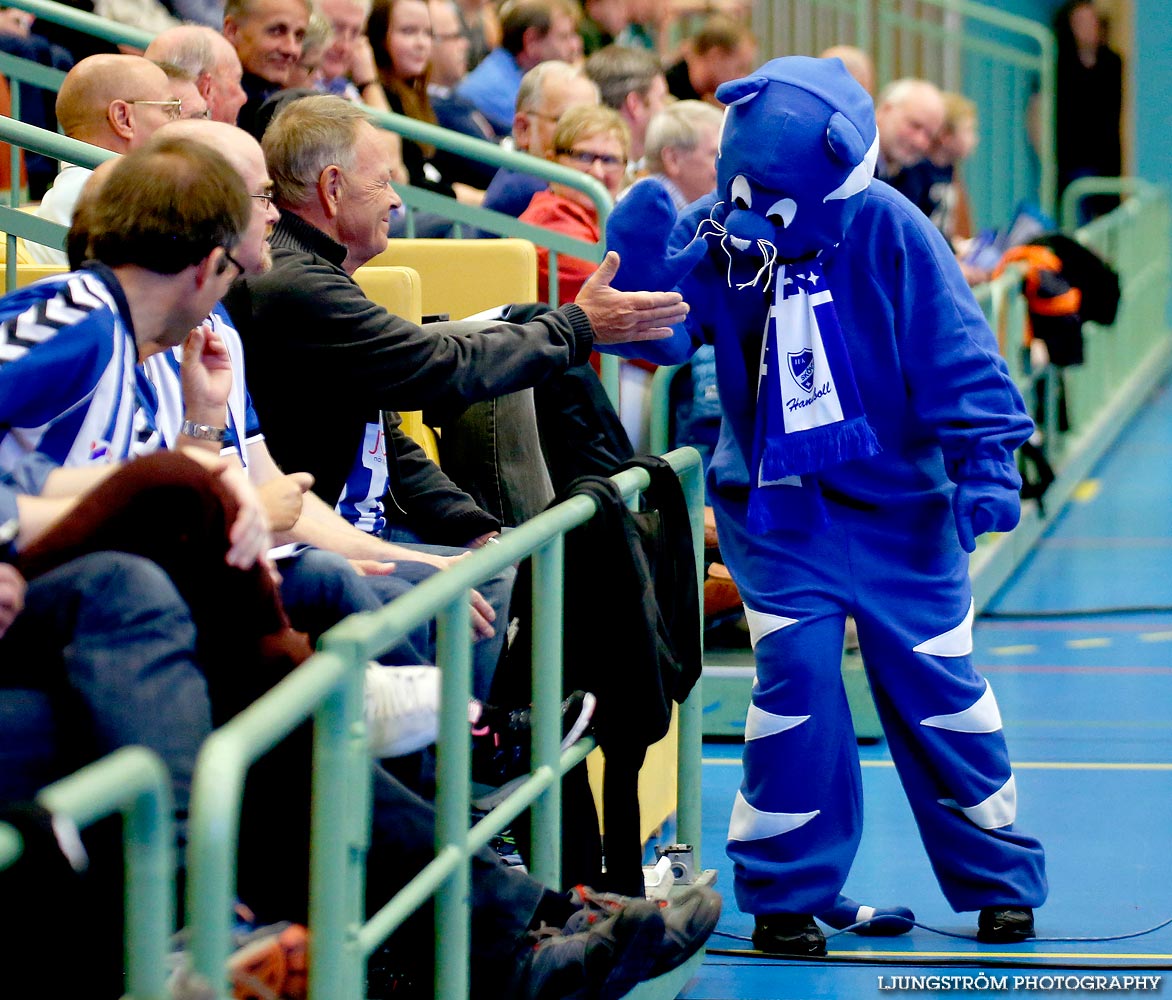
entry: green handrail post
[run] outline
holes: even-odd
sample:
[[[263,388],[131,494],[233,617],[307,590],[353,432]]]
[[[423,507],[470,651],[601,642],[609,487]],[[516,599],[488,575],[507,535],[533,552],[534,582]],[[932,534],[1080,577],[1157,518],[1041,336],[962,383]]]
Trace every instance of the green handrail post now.
[[[699,750],[702,737],[703,715],[703,681],[700,677],[680,708],[677,753],[677,827],[681,841],[692,845],[698,866],[702,857],[702,762]],[[703,467],[699,453],[689,447],[670,453],[669,458],[680,477],[688,508],[696,563],[696,575],[701,611],[695,626],[699,633],[702,653],[703,645],[704,508],[705,504]]]
[[[560,754],[560,704],[562,692],[563,658],[562,627],[564,604],[563,584],[565,568],[564,535],[559,534],[536,550],[532,558],[532,596],[534,610],[531,675],[534,726],[531,733],[531,761],[537,766],[555,766]],[[555,886],[561,884],[561,784],[556,781],[534,806],[531,814],[532,870],[535,877],[546,884]]]
[[[327,996],[335,990],[342,996],[357,995],[364,982],[365,954],[358,945],[358,935],[365,909],[365,855],[369,844],[371,799],[370,758],[363,719],[363,680],[367,658],[359,644],[325,634],[320,647],[338,657],[343,682],[326,696],[314,715],[314,762],[311,824],[310,901],[309,984],[312,996]]]
[[[152,33],[50,0],[6,0],[6,6],[32,13],[39,19],[78,31],[106,41],[139,49],[145,49],[153,37]]]
[[[81,828],[117,810],[122,813],[126,886],[125,967],[129,994],[136,1000],[168,1000],[166,958],[175,915],[173,806],[170,775],[156,754],[140,746],[121,749],[44,788],[36,800],[51,813],[67,816]]]
[[[442,694],[437,761],[435,852],[440,855],[449,847],[462,848],[467,841],[470,806],[470,739],[468,708],[471,692],[470,589],[463,589],[440,612],[437,619],[437,664],[442,676]],[[437,948],[435,980],[436,992],[439,997],[462,997],[468,995],[470,975],[469,968],[471,901],[471,857],[462,851],[460,861],[454,866],[435,902],[435,923]]]
[[[16,829],[7,823],[0,822],[0,871],[5,869],[18,859],[23,850],[23,841]]]

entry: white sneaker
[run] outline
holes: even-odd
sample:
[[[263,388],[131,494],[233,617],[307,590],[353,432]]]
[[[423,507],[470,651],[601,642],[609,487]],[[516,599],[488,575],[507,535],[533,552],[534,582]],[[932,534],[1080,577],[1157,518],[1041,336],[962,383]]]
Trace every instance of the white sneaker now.
[[[410,754],[436,742],[438,735],[438,719],[440,688],[440,671],[432,666],[388,666],[372,663],[366,669],[364,691],[364,711],[368,742],[372,756],[380,759]]]

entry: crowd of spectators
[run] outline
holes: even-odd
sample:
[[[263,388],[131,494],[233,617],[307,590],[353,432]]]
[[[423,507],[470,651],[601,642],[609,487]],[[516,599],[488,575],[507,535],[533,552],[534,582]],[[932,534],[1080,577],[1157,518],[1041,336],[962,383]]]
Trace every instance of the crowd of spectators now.
[[[585,0],[384,0],[228,0],[221,13],[189,1],[167,11],[190,22],[161,32],[142,55],[67,49],[34,33],[31,19],[0,10],[0,48],[69,71],[54,102],[26,103],[29,117],[119,156],[96,171],[28,159],[29,183],[40,217],[72,228],[66,252],[26,242],[31,259],[80,269],[29,299],[0,304],[0,511],[20,526],[8,562],[47,538],[69,556],[28,582],[0,560],[0,642],[15,670],[4,684],[22,687],[29,657],[50,651],[55,687],[81,700],[96,737],[60,756],[68,761],[130,741],[155,745],[171,767],[182,811],[195,752],[211,724],[240,708],[308,655],[310,640],[349,613],[378,608],[497,536],[504,525],[428,459],[386,412],[424,407],[452,411],[584,367],[594,343],[657,337],[684,315],[677,296],[637,297],[609,287],[616,265],[557,254],[557,302],[525,321],[416,327],[365,298],[352,275],[400,231],[399,181],[594,243],[602,239],[595,201],[571,185],[485,164],[371,125],[363,106],[451,129],[594,177],[613,201],[636,182],[662,184],[678,211],[715,189],[721,114],[716,88],[753,70],[758,45],[744,18],[713,14],[678,48],[668,49],[672,4]],[[519,997],[569,994],[566,969],[611,996],[682,961],[711,931],[720,902],[701,892],[663,913],[634,901],[606,904],[561,896],[483,856],[474,867],[474,957],[486,979]],[[150,491],[175,481],[222,512],[212,551],[248,582],[243,592],[273,628],[234,656],[269,651],[263,676],[244,692],[212,674],[209,611],[180,582],[189,568],[134,549],[81,551],[58,540],[63,512],[95,509],[91,493],[160,450],[190,455],[147,476]],[[874,172],[924,211],[958,250],[973,230],[961,167],[976,145],[978,108],[924,79],[900,79],[877,93]],[[1102,24],[1088,0],[1063,8],[1059,74],[1059,181],[1119,172],[1119,59],[1103,42]],[[88,611],[116,574],[127,614],[162,620],[173,649],[147,647],[99,691],[82,683],[93,663],[70,660],[65,644],[90,628]],[[430,807],[376,765],[370,900],[381,902],[396,888],[404,858],[425,861],[432,841]],[[477,705],[488,704],[506,633],[514,574],[505,571],[472,595]],[[435,671],[386,681],[372,668],[367,719],[395,747],[394,717],[434,713]],[[280,863],[304,866],[296,843],[282,859],[242,853],[255,905],[274,919],[304,919],[303,906],[273,874]],[[679,441],[711,450],[719,411],[710,363],[697,356]],[[184,669],[181,680],[138,719],[102,715],[121,690],[134,705],[159,657]],[[411,633],[384,657],[383,667],[419,668],[435,661],[434,628]],[[838,45],[822,54],[840,59],[870,94],[875,70],[862,50]],[[32,330],[28,309],[68,300],[71,327]],[[1076,103],[1094,99],[1096,136],[1070,120]],[[639,403],[623,420],[637,450],[645,444]],[[280,773],[308,774],[303,745],[294,744]],[[539,250],[539,296],[550,293],[550,253]],[[274,539],[297,547],[274,566],[263,553]],[[720,614],[739,605],[725,573]],[[179,215],[161,210],[168,197],[185,208]],[[145,723],[174,721],[165,737]],[[63,587],[75,617],[61,619]]]

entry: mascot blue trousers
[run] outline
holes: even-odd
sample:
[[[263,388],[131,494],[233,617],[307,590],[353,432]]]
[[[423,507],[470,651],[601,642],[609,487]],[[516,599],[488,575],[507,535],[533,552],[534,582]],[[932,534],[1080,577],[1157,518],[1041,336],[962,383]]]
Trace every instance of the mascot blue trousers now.
[[[1016,790],[995,697],[971,661],[972,601],[965,554],[959,546],[947,496],[938,494],[892,510],[857,510],[827,500],[830,527],[820,532],[749,534],[744,490],[710,492],[716,514],[721,550],[743,597],[758,669],[746,726],[743,781],[730,821],[728,852],[734,863],[738,907],[751,914],[820,912],[832,903],[847,878],[862,832],[861,778],[853,726],[840,675],[845,615],[854,615],[867,673],[892,754],[935,873],[949,903],[959,912],[1000,905],[1039,907],[1046,897],[1043,852],[1037,841],[1015,830]]]

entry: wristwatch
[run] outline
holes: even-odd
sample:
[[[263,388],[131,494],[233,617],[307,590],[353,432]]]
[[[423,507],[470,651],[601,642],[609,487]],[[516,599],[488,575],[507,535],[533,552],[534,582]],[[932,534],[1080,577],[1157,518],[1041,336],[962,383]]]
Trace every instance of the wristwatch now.
[[[196,439],[215,442],[222,442],[227,436],[227,429],[206,424],[198,423],[188,420],[184,420],[180,429],[180,433]]]

